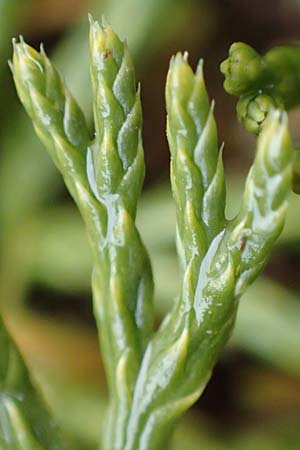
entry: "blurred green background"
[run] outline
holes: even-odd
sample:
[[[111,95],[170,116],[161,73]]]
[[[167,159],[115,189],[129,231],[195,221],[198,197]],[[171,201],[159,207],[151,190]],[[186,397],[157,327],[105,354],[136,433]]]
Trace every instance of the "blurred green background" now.
[[[90,284],[91,258],[81,219],[49,157],[35,136],[31,125],[16,97],[7,62],[11,54],[11,37],[22,34],[27,42],[36,47],[42,42],[87,116],[92,132],[91,95],[88,64],[88,10],[98,19],[104,14],[117,32],[127,40],[134,57],[138,78],[141,82],[144,119],[144,140],[147,174],[138,217],[138,226],[152,257],[156,286],[155,302],[158,323],[171,306],[177,291],[177,266],[174,240],[175,216],[169,185],[169,157],[165,135],[164,84],[170,56],[180,50],[188,50],[193,67],[201,56],[205,61],[205,76],[210,97],[215,99],[220,142],[225,141],[225,163],[228,185],[228,215],[232,216],[238,207],[244,179],[253,157],[255,140],[242,130],[235,119],[235,99],[224,93],[219,66],[233,41],[245,41],[261,52],[278,43],[297,43],[300,39],[300,0],[251,1],[221,0],[0,0],[0,302],[2,312],[9,327],[62,429],[76,450],[96,450],[106,406],[106,388],[92,312]],[[179,424],[173,438],[172,450],[255,450],[296,450],[300,448],[300,199],[293,194],[284,233],[264,274],[243,297],[235,331],[214,372],[211,382],[200,400]],[[296,111],[290,114],[290,124],[295,144],[300,145],[300,114]]]

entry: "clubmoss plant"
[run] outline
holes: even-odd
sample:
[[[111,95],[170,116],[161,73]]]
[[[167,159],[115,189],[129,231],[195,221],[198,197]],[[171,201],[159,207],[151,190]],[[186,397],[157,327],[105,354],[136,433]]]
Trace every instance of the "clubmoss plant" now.
[[[173,307],[157,331],[153,332],[153,283],[149,258],[135,224],[136,209],[144,177],[144,160],[141,134],[142,120],[140,88],[136,86],[133,64],[127,46],[104,21],[100,24],[90,19],[90,63],[94,104],[95,137],[91,140],[82,112],[42,48],[38,53],[22,40],[14,42],[14,54],[11,66],[18,94],[33,123],[36,132],[52,157],[84,219],[94,258],[92,282],[95,316],[99,330],[101,347],[109,386],[110,404],[103,435],[103,449],[108,450],[162,450],[167,448],[174,423],[200,396],[208,381],[220,353],[229,338],[235,321],[239,298],[262,270],[283,227],[292,180],[292,172],[295,152],[290,142],[285,111],[269,110],[269,99],[261,96],[256,102],[263,110],[264,123],[258,139],[255,160],[247,178],[242,205],[237,217],[230,221],[225,219],[225,187],[222,153],[219,149],[216,125],[204,82],[202,60],[194,73],[188,63],[187,54],[177,54],[171,61],[167,79],[166,96],[168,119],[167,132],[171,155],[171,182],[177,213],[177,245],[181,270],[181,288]],[[257,80],[268,83],[269,71],[255,52],[247,46],[243,57],[250,60],[248,73],[240,64],[226,88],[239,95],[256,85]],[[13,442],[5,432],[5,419],[0,409],[1,439],[9,449],[15,448]],[[46,449],[60,448],[39,439],[36,448]],[[278,87],[277,106],[285,105],[285,98]],[[30,448],[20,443],[18,450]],[[18,389],[21,396],[23,386],[20,382]]]

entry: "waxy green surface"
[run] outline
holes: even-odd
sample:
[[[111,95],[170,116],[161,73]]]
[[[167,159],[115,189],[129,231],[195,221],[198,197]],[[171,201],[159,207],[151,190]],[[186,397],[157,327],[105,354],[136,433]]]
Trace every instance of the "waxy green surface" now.
[[[132,60],[127,47],[106,24],[99,25],[91,20],[90,41],[91,63],[91,74],[94,96],[95,139],[87,152],[87,171],[90,185],[93,193],[105,210],[103,221],[105,228],[105,234],[96,255],[96,263],[93,277],[94,309],[100,332],[103,355],[106,366],[111,395],[111,405],[106,436],[105,448],[122,448],[126,439],[126,425],[131,408],[134,387],[142,357],[152,331],[153,321],[153,307],[152,302],[153,288],[152,273],[148,256],[135,225],[136,208],[144,177],[144,160],[141,134],[142,118],[139,89],[137,90]]]
[[[141,135],[142,118],[139,91],[136,87],[133,65],[127,47],[105,23],[99,24],[91,19],[90,44],[94,106],[95,138],[91,141],[82,113],[43,51],[38,53],[23,42],[14,44],[13,74],[20,99],[32,120],[36,131],[47,148],[60,172],[85,221],[94,257],[93,286],[95,316],[98,324],[111,398],[104,448],[108,450],[158,450],[166,448],[174,421],[199,398],[208,381],[219,354],[231,333],[240,296],[261,271],[269,257],[272,247],[282,228],[286,212],[287,200],[291,187],[294,153],[288,136],[286,115],[274,110],[269,116],[258,140],[256,157],[247,179],[242,207],[236,218],[228,223],[225,218],[225,188],[222,158],[218,145],[216,126],[204,83],[201,61],[195,75],[187,62],[187,55],[178,54],[172,59],[167,79],[166,94],[168,118],[168,137],[171,153],[171,183],[177,211],[177,244],[181,268],[181,290],[173,308],[156,333],[152,333],[152,275],[148,257],[135,226],[135,214],[144,174],[144,165]]]

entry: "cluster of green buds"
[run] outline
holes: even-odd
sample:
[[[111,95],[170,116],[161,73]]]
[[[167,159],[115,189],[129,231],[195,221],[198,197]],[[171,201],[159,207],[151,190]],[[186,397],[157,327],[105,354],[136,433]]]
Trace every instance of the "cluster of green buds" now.
[[[248,45],[240,42],[232,45],[229,51],[229,56],[221,65],[221,72],[225,75],[224,88],[228,93],[239,97],[237,105],[237,115],[239,120],[245,129],[251,133],[260,134],[268,112],[273,108],[288,110],[300,105],[300,80],[299,76],[300,66],[300,47],[287,47],[283,46],[275,47],[270,50],[264,55],[260,55]]]
[[[105,450],[159,450],[166,448],[174,421],[199,398],[209,379],[215,364],[232,331],[240,296],[261,271],[269,258],[273,245],[282,229],[286,213],[287,199],[291,189],[294,152],[289,139],[286,114],[275,109],[268,117],[258,140],[256,158],[247,178],[242,206],[236,218],[230,221],[225,219],[225,185],[222,154],[219,150],[216,125],[204,82],[202,60],[194,74],[186,55],[178,54],[171,60],[166,87],[168,122],[167,131],[171,154],[171,182],[177,213],[177,245],[181,269],[181,289],[172,309],[157,331],[153,332],[153,285],[150,261],[135,224],[136,210],[144,175],[144,161],[141,135],[142,115],[139,90],[136,86],[133,64],[127,46],[104,21],[100,24],[90,19],[90,62],[94,104],[95,137],[91,140],[82,112],[43,50],[37,52],[22,41],[14,43],[12,70],[18,94],[38,135],[51,155],[84,219],[94,257],[93,286],[94,308],[110,393],[110,404],[103,441]],[[248,47],[240,58],[238,47],[222,70],[230,71],[231,77],[226,87],[240,94],[250,86],[256,86],[257,76],[264,80],[265,70],[260,57]],[[268,104],[264,97],[259,97],[257,107],[264,119]],[[246,67],[243,58],[250,61]]]
[[[259,93],[252,93],[245,95],[241,96],[237,104],[237,116],[240,122],[247,131],[254,134],[259,134],[262,129],[264,123],[270,110],[278,107],[280,109],[281,105],[273,99],[270,95],[264,94],[259,91]]]

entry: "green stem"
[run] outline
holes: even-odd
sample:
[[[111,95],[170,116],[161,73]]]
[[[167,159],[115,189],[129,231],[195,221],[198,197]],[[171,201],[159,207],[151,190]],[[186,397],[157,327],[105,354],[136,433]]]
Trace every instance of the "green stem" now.
[[[269,257],[272,246],[279,235],[286,215],[287,197],[291,189],[292,162],[293,154],[287,131],[287,119],[278,112],[273,113],[258,141],[257,154],[246,183],[243,206],[237,217],[225,226],[223,219],[219,222],[223,229],[209,241],[205,233],[198,234],[199,223],[205,223],[201,215],[205,194],[199,187],[198,179],[204,179],[213,167],[215,176],[210,177],[212,185],[220,172],[220,164],[216,163],[215,129],[210,127],[207,133],[207,119],[211,113],[202,106],[207,104],[207,96],[203,83],[201,70],[193,75],[185,59],[179,55],[171,64],[167,87],[169,121],[168,122],[172,162],[173,189],[181,182],[183,194],[198,192],[198,197],[192,197],[196,211],[183,228],[184,234],[185,265],[181,291],[179,299],[149,344],[142,362],[134,393],[132,408],[127,430],[127,439],[124,450],[158,450],[166,447],[175,420],[198,399],[206,385],[219,355],[230,335],[234,324],[239,298],[250,283],[258,276]],[[194,110],[194,104],[200,108],[197,118],[206,117],[197,128],[187,127],[183,122],[192,123],[187,108]],[[187,198],[182,204],[175,189],[179,230],[181,221],[187,214],[183,206],[190,208]],[[210,149],[212,158],[198,158],[198,149]],[[177,152],[190,155],[177,165],[173,162]],[[212,198],[208,204],[210,208],[223,206]],[[206,224],[217,226],[214,215]],[[206,244],[208,248],[203,258],[202,247]],[[191,99],[196,91],[196,99],[191,103]],[[172,120],[173,113],[177,120]]]
[[[42,49],[40,54],[22,42],[14,44],[13,72],[18,94],[33,122],[36,132],[50,153],[85,221],[94,257],[93,286],[95,315],[99,328],[105,365],[111,393],[111,401],[106,448],[119,448],[123,441],[126,423],[131,407],[133,389],[144,350],[152,333],[152,296],[153,286],[151,269],[148,257],[135,225],[136,207],[144,176],[144,164],[141,131],[142,118],[139,91],[136,86],[133,66],[127,47],[106,24],[99,25],[91,20],[91,71],[94,93],[94,110],[96,133],[95,140],[91,143],[82,113]],[[118,434],[114,432],[118,423]]]

